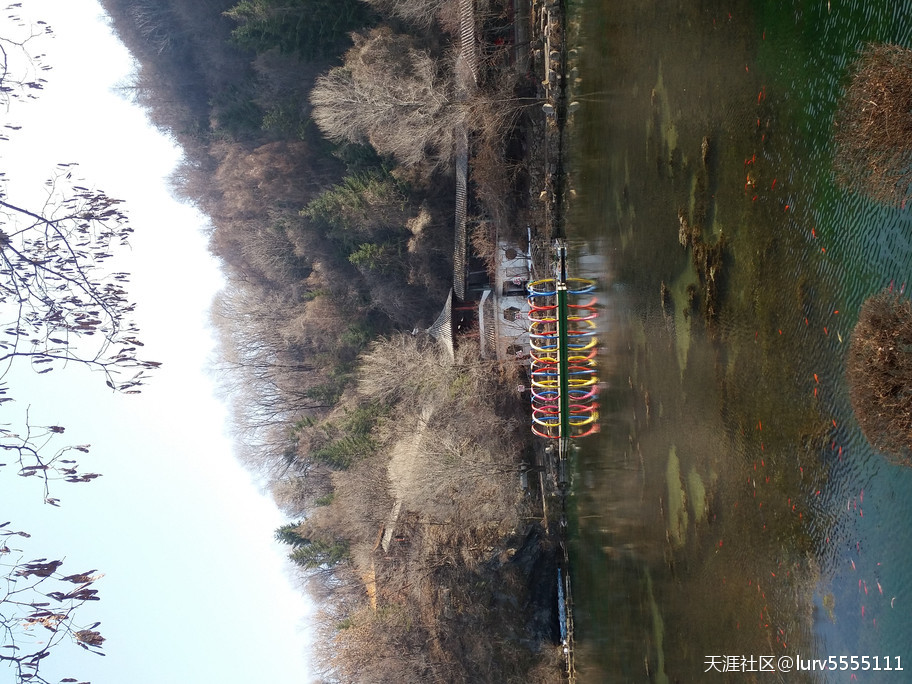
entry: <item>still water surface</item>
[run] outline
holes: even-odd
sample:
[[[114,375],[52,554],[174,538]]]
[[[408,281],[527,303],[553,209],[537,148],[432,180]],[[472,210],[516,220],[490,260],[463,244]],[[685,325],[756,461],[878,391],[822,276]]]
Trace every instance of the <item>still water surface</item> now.
[[[573,8],[579,21],[579,79],[573,96],[581,103],[571,122],[573,153],[570,235],[580,249],[595,249],[605,258],[606,321],[602,434],[584,444],[576,468],[574,560],[577,664],[581,682],[854,681],[849,673],[707,672],[713,656],[900,656],[905,672],[854,672],[857,681],[912,683],[912,469],[893,465],[866,443],[851,413],[843,372],[847,344],[862,301],[885,287],[912,283],[912,211],[880,207],[844,191],[833,183],[831,124],[849,63],[865,41],[886,41],[912,47],[912,3],[840,1],[706,2],[578,0]]]

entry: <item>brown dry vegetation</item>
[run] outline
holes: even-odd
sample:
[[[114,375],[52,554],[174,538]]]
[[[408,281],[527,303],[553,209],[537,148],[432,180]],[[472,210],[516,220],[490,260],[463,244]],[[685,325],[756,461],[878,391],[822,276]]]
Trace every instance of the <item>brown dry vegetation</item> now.
[[[867,299],[863,304],[849,347],[846,372],[850,388],[850,398],[856,417],[866,438],[877,448],[883,451],[895,461],[907,465],[912,465],[912,367],[912,303],[887,290]]]
[[[338,142],[369,143],[378,153],[391,156],[407,167],[449,164],[454,148],[454,136],[465,124],[465,107],[454,98],[455,81],[446,61],[435,58],[429,50],[421,49],[422,41],[413,36],[395,33],[390,27],[383,26],[364,33],[353,33],[354,46],[346,54],[343,66],[335,68],[317,79],[310,97],[314,110],[314,121],[328,139]]]
[[[479,361],[476,347],[461,345],[455,364],[435,344],[407,335],[374,342],[361,361],[357,385],[327,421],[339,424],[359,412],[374,410],[380,414],[371,431],[372,448],[348,468],[331,475],[331,503],[311,509],[304,500],[294,513],[307,516],[305,536],[345,541],[351,555],[347,562],[312,573],[311,581],[322,585],[321,593],[332,595],[334,607],[321,613],[319,649],[328,674],[352,682],[545,682],[529,672],[542,657],[550,661],[554,647],[548,642],[553,596],[537,582],[530,582],[530,574],[554,577],[554,562],[529,503],[518,487],[518,468],[526,440],[517,440],[519,407],[503,399],[501,388],[506,379],[497,365]],[[298,459],[305,464],[313,459],[326,423],[306,426],[298,443]]]
[[[850,78],[835,118],[835,138],[837,149],[834,157],[837,179],[849,189],[866,195],[875,200],[895,205],[903,204],[912,195],[912,155],[908,143],[912,135],[912,50],[891,44],[870,44],[865,46],[850,70]]]

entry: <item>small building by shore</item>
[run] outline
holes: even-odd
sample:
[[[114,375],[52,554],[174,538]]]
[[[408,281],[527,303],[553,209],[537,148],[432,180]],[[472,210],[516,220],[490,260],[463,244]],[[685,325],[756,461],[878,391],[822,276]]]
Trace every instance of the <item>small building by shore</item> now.
[[[494,282],[482,292],[478,305],[478,330],[482,357],[505,361],[525,357],[529,350],[528,321],[529,305],[527,299],[526,287],[531,277],[531,257],[528,252],[506,241],[498,241],[497,246]]]

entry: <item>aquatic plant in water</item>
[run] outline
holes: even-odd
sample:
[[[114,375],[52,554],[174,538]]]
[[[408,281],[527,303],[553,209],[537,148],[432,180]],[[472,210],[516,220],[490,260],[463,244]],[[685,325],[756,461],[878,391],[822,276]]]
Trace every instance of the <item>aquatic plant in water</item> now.
[[[850,399],[857,419],[865,436],[872,445],[884,452],[895,461],[907,465],[912,465],[912,367],[912,302],[886,290],[867,299],[862,306],[858,322],[853,330],[848,354],[846,371],[850,389]]]
[[[837,180],[848,189],[863,194],[876,201],[904,206],[912,193],[912,149],[909,144],[912,134],[912,51],[894,44],[868,44],[850,68],[850,77],[834,120],[834,136],[836,144],[834,163]]]

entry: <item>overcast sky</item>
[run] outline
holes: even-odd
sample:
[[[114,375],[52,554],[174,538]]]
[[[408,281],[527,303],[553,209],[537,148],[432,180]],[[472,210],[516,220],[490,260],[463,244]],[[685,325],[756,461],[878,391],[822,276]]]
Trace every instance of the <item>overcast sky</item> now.
[[[84,184],[123,199],[135,231],[130,251],[121,257],[132,274],[131,296],[136,306],[147,358],[164,362],[140,396],[113,395],[100,377],[71,367],[45,375],[16,374],[9,380],[16,401],[0,405],[0,424],[21,424],[27,408],[34,423],[66,425],[60,444],[92,444],[91,452],[81,458],[82,469],[104,474],[91,484],[58,484],[52,494],[63,500],[60,510],[43,504],[39,483],[17,478],[10,468],[0,470],[0,517],[33,534],[31,539],[17,544],[27,557],[65,557],[64,569],[73,572],[97,569],[106,575],[97,585],[103,600],[81,609],[85,626],[101,619],[107,657],[99,658],[75,648],[51,658],[42,673],[48,678],[70,676],[100,684],[170,684],[210,682],[307,682],[307,604],[293,584],[283,549],[272,541],[272,531],[285,521],[236,463],[226,434],[224,407],[214,398],[211,378],[204,372],[213,347],[207,326],[208,307],[220,284],[220,271],[206,251],[206,218],[169,196],[167,178],[181,154],[166,137],[148,126],[144,114],[123,100],[113,86],[130,75],[131,57],[113,36],[95,0],[24,0],[20,16],[49,22],[55,35],[35,43],[34,50],[46,53],[48,83],[38,101],[12,105],[0,118],[23,127],[0,145],[0,169],[10,177],[10,198],[36,197],[58,162],[79,162]],[[1,15],[0,32],[11,29],[10,19]]]

